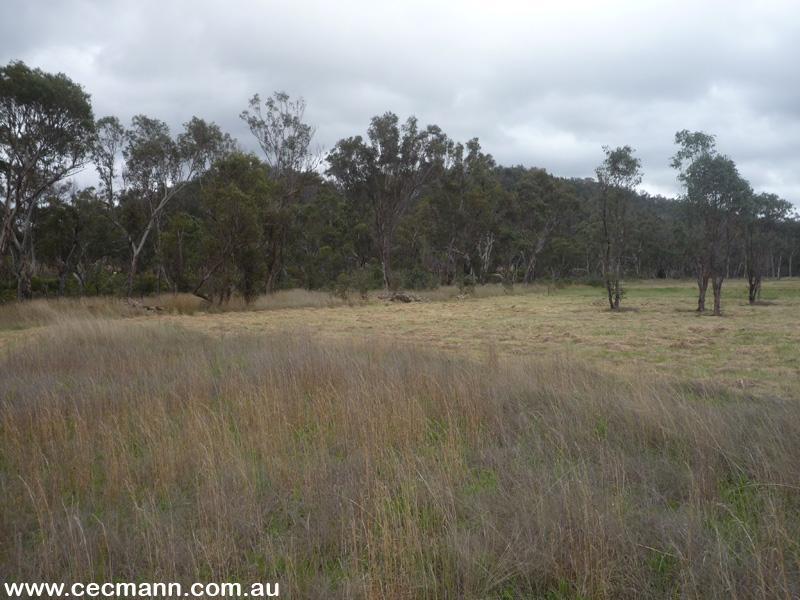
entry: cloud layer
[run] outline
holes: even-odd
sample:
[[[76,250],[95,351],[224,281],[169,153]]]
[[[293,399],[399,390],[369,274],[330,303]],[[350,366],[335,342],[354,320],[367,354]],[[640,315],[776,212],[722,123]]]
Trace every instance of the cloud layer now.
[[[775,192],[800,205],[800,9],[796,1],[633,1],[629,2],[474,0],[379,2],[358,1],[174,0],[60,0],[4,0],[0,8],[0,63],[19,58],[47,70],[66,72],[92,94],[96,115],[115,114],[126,120],[138,112],[161,118],[177,127],[194,114],[216,121],[248,147],[255,147],[238,115],[252,94],[282,90],[306,98],[308,120],[317,125],[317,142],[328,149],[341,137],[364,132],[371,116],[388,110],[438,125],[460,141],[476,136],[500,163],[543,167],[560,176],[590,176],[602,156],[601,145],[629,144],[636,148],[645,168],[644,188],[655,193],[676,194],[675,174],[668,167],[674,133],[681,128],[698,129],[717,134],[719,149],[732,157],[756,189]]]

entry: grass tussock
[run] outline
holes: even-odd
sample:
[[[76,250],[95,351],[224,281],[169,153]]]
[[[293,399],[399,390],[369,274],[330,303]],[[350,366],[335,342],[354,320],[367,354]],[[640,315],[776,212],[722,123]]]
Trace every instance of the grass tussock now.
[[[793,598],[800,594],[800,408],[796,401],[764,400],[710,402],[659,382],[605,377],[580,364],[548,359],[506,364],[493,353],[484,361],[462,360],[420,350],[383,345],[321,344],[293,335],[211,337],[162,324],[96,320],[59,325],[0,356],[0,572],[22,581],[203,580],[276,581],[293,597],[639,598],[644,597]]]

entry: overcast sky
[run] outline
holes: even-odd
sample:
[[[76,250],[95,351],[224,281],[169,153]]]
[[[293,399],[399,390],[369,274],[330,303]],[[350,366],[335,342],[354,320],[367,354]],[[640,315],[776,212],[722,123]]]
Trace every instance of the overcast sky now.
[[[127,121],[136,112],[160,118],[177,127],[194,115],[218,122],[248,149],[255,147],[238,115],[251,95],[281,90],[307,99],[307,120],[317,127],[316,143],[328,150],[339,138],[364,132],[371,116],[390,110],[403,118],[414,113],[423,124],[436,123],[452,137],[463,141],[476,136],[499,163],[543,167],[560,176],[591,176],[602,155],[601,145],[630,144],[637,150],[645,169],[644,190],[672,195],[677,191],[674,174],[668,166],[675,131],[685,128],[717,134],[719,149],[732,157],[757,190],[773,191],[800,205],[800,1],[552,1],[470,0],[383,2],[377,1],[231,0],[0,0],[0,62],[19,59],[48,71],[64,71],[91,94],[96,116],[115,114]]]

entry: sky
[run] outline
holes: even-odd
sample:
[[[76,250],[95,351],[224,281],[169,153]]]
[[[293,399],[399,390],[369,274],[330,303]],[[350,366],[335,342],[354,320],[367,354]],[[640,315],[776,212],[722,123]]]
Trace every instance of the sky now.
[[[258,148],[239,115],[255,92],[264,97],[278,90],[306,99],[306,120],[316,127],[315,144],[324,151],[343,137],[365,133],[371,116],[389,111],[440,126],[449,136],[462,142],[476,136],[500,164],[543,167],[557,176],[590,177],[603,158],[602,146],[632,145],[643,164],[643,190],[672,196],[680,191],[669,163],[678,129],[700,130],[717,135],[718,150],[732,157],[756,190],[776,193],[800,206],[800,1],[640,0],[636,1],[538,0],[319,1],[305,0],[0,0],[0,64],[17,59],[46,70],[64,72],[90,92],[96,117],[114,114],[127,121],[136,113],[161,118],[176,130],[193,115],[217,122],[248,150]]]

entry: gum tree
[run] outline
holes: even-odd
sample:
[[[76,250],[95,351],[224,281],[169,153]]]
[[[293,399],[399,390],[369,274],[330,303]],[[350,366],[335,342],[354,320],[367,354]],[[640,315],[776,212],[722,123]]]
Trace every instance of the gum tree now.
[[[45,195],[59,182],[79,171],[88,160],[94,128],[94,123],[89,95],[77,84],[63,74],[52,74],[30,68],[21,62],[13,62],[0,69],[0,204],[0,257],[4,257],[10,248],[17,285],[17,294],[20,299],[30,298],[32,294],[31,284],[33,273],[33,227],[36,209]]]
[[[263,103],[258,93],[250,99],[249,107],[239,115],[244,120],[261,148],[270,178],[277,184],[276,196],[277,210],[266,224],[267,244],[266,288],[268,293],[273,291],[283,265],[287,238],[296,206],[306,188],[311,175],[315,173],[320,162],[319,153],[312,152],[311,145],[315,129],[304,121],[306,104],[302,97],[294,100],[284,92],[276,92]]]
[[[628,145],[612,149],[608,147],[603,148],[606,158],[596,170],[597,179],[600,185],[600,215],[603,243],[602,262],[606,291],[611,310],[618,311],[623,292],[621,281],[623,274],[623,261],[628,228],[630,198],[642,178],[640,159],[633,156],[634,150]]]
[[[763,277],[769,266],[771,248],[780,244],[779,236],[781,228],[791,213],[792,205],[774,194],[762,193],[750,196],[743,207],[741,215],[745,264],[745,272],[748,282],[748,299],[750,304],[754,305],[760,294]]]
[[[142,115],[133,117],[131,127],[125,130],[115,117],[107,117],[98,121],[98,134],[93,154],[95,165],[98,171],[103,195],[112,220],[125,236],[129,250],[129,264],[127,294],[132,296],[134,279],[138,269],[139,260],[153,230],[159,228],[162,215],[169,203],[191,182],[202,176],[216,159],[230,152],[235,144],[214,124],[195,117],[184,125],[184,130],[176,137],[172,136],[165,122]],[[127,220],[121,218],[121,208],[136,207],[137,219]],[[122,168],[117,167],[122,153]]]
[[[692,253],[696,280],[698,287],[698,295],[697,312],[704,313],[708,283],[710,279],[710,254],[706,250],[705,233],[700,209],[701,203],[694,201],[685,194],[683,199],[686,210],[686,220]],[[671,167],[678,171],[678,179],[686,189],[689,185],[688,176],[688,171],[697,160],[717,156],[715,136],[700,131],[692,132],[684,129],[675,134],[674,142],[679,148],[671,160]]]
[[[327,174],[335,180],[344,194],[353,201],[365,205],[370,214],[374,237],[382,270],[384,289],[389,290],[394,284],[391,265],[391,257],[398,226],[410,208],[420,197],[424,189],[443,168],[443,162],[449,147],[448,139],[439,127],[432,125],[421,131],[415,117],[410,117],[401,126],[396,114],[389,112],[372,118],[366,140],[359,135],[339,141],[329,155]]]
[[[721,155],[704,154],[693,161],[685,172],[686,200],[690,224],[698,233],[695,243],[695,252],[698,269],[698,283],[700,287],[700,296],[698,302],[698,311],[704,311],[705,289],[710,279],[714,296],[713,315],[721,316],[721,298],[723,282],[729,272],[731,255],[737,231],[737,221],[752,195],[751,187],[739,174],[735,164],[731,159]]]

